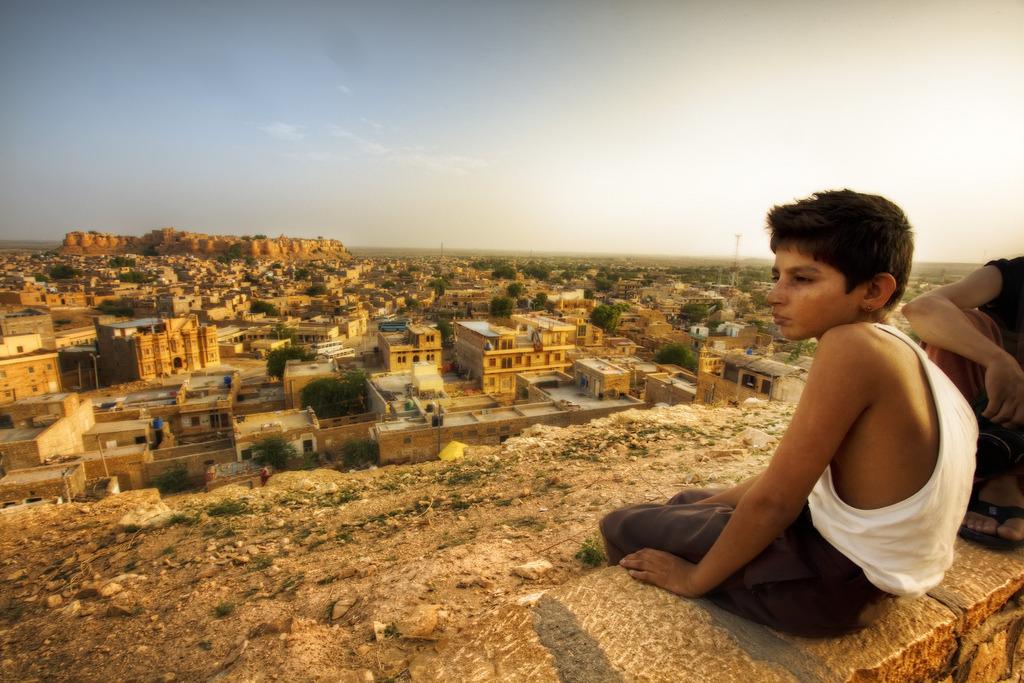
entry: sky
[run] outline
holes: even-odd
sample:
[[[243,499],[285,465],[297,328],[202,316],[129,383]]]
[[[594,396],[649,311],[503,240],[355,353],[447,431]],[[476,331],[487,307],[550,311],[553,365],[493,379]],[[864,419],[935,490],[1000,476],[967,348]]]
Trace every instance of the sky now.
[[[1024,0],[705,0],[287,0],[0,0],[0,239],[55,239],[77,229],[138,236],[165,226],[198,233],[336,238],[349,246],[700,256],[768,257],[763,217],[769,208],[826,189],[844,188],[884,195],[904,208],[916,230],[916,261],[977,262],[1024,253]]]

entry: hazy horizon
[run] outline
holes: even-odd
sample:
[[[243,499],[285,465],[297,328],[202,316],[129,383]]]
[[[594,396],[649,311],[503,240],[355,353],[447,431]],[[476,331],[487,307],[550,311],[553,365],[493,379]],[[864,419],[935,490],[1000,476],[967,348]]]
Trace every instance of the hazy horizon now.
[[[979,262],[1024,251],[1021,226],[1024,209],[1024,0],[952,0],[727,2],[562,0],[482,3],[469,0],[179,2],[92,0],[76,3],[14,0],[0,5],[0,233],[5,239],[59,239],[77,229],[138,236],[163,227],[208,234],[316,236],[384,247],[625,254],[733,255],[737,233],[740,257],[769,258],[763,218],[770,206],[840,186],[887,196],[905,209],[917,233],[917,257],[924,262]]]

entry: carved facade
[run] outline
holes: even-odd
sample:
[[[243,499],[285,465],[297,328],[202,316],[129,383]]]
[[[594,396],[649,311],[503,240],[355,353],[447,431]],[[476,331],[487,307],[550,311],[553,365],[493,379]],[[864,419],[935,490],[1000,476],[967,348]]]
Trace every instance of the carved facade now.
[[[157,378],[185,372],[192,372],[220,364],[220,359],[216,327],[199,324],[195,315],[185,317],[164,319],[137,319],[121,323],[105,324],[96,323],[100,381],[107,385]]]

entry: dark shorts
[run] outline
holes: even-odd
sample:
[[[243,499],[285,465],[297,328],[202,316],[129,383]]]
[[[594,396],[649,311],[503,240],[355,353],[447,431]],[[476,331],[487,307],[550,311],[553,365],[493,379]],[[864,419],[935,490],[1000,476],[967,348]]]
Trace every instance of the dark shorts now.
[[[864,613],[889,595],[869,582],[860,568],[826,541],[813,526],[807,507],[801,514],[775,541],[744,567],[704,597],[723,609],[774,628],[802,636],[832,636],[856,630],[864,626]],[[724,505],[695,504],[718,491],[712,490],[687,490],[676,495],[665,504],[645,504],[618,509],[603,518],[600,524],[610,564],[615,566],[623,556],[645,548],[663,550],[694,563],[699,562],[712,546],[731,517],[733,509]]]

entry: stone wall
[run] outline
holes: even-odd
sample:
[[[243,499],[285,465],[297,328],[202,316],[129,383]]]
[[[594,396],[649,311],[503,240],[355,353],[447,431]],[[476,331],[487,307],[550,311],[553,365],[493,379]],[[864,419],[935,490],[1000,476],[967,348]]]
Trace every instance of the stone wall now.
[[[310,239],[285,237],[257,239],[231,236],[221,236],[179,231],[166,228],[152,231],[141,237],[116,235],[79,231],[67,233],[57,252],[63,255],[112,255],[139,254],[149,251],[159,255],[189,254],[215,257],[226,253],[234,245],[239,245],[242,256],[280,260],[305,260],[325,258],[351,258],[341,241],[331,239]]]

